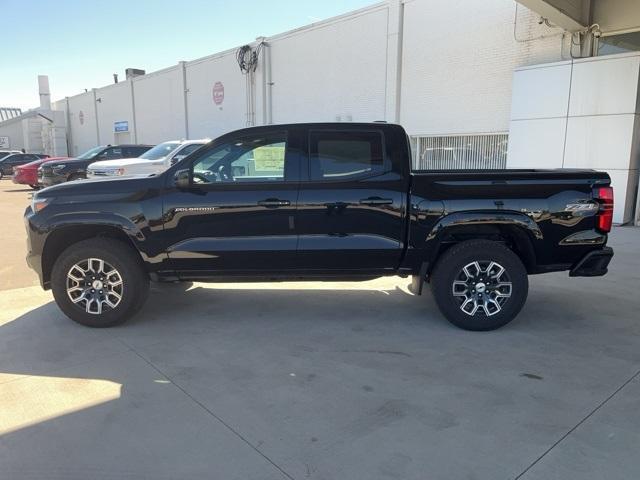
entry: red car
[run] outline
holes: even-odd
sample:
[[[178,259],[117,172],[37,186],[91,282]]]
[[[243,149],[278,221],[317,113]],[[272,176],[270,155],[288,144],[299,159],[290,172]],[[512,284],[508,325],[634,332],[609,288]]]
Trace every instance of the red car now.
[[[23,165],[17,166],[13,168],[13,175],[12,179],[15,184],[25,184],[30,186],[31,188],[36,189],[40,188],[38,182],[37,171],[39,166],[45,162],[63,160],[70,157],[51,157],[49,158],[39,159]]]

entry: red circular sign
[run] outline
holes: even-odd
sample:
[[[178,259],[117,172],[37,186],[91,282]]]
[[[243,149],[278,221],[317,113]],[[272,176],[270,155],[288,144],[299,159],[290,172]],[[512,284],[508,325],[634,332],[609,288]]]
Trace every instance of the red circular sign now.
[[[79,113],[79,122],[82,126],[84,122],[84,114],[82,110]]]
[[[222,83],[222,82],[217,81],[214,85],[212,90],[212,94],[213,100],[215,105],[220,105],[223,103],[224,99],[224,87]]]

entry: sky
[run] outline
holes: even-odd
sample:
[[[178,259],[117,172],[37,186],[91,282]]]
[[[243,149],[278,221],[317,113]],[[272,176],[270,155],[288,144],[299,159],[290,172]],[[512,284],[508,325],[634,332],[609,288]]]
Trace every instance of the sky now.
[[[0,32],[0,107],[18,107],[24,110],[39,106],[37,75],[49,75],[52,101],[77,94],[89,89],[113,83],[113,72],[124,80],[126,67],[140,68],[149,72],[171,66],[182,60],[191,60],[248,43],[260,36],[270,36],[375,3],[376,0],[133,0],[0,0],[0,15],[2,19]]]

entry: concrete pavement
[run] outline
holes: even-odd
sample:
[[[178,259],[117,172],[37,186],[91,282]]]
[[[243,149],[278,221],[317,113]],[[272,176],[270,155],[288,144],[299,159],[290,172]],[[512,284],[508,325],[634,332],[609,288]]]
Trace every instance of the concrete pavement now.
[[[462,332],[441,318],[430,295],[415,297],[408,292],[406,279],[392,278],[360,283],[306,283],[170,286],[155,286],[144,311],[132,321],[115,329],[93,330],[76,325],[61,314],[46,291],[31,287],[0,292],[0,478],[145,479],[269,479],[273,478],[354,479],[627,479],[640,477],[640,375],[640,295],[640,229],[617,228],[610,242],[617,251],[607,278],[569,279],[565,273],[531,277],[530,299],[518,319],[499,331],[483,333]]]
[[[10,177],[6,176],[0,180],[0,218],[2,222],[0,229],[0,291],[10,289],[38,285],[38,279],[36,274],[28,268],[24,260],[27,252],[26,233],[22,215],[29,204],[33,190],[28,186],[13,183]]]

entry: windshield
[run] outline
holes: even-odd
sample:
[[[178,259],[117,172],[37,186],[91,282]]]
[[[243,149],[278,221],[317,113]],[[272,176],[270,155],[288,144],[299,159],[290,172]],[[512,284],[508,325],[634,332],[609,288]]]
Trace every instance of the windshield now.
[[[170,153],[177,148],[181,144],[174,142],[167,142],[157,145],[138,157],[142,159],[157,160],[166,157]]]
[[[77,157],[78,159],[85,160],[91,159],[93,158],[102,151],[105,147],[101,146],[97,146],[89,150]]]

